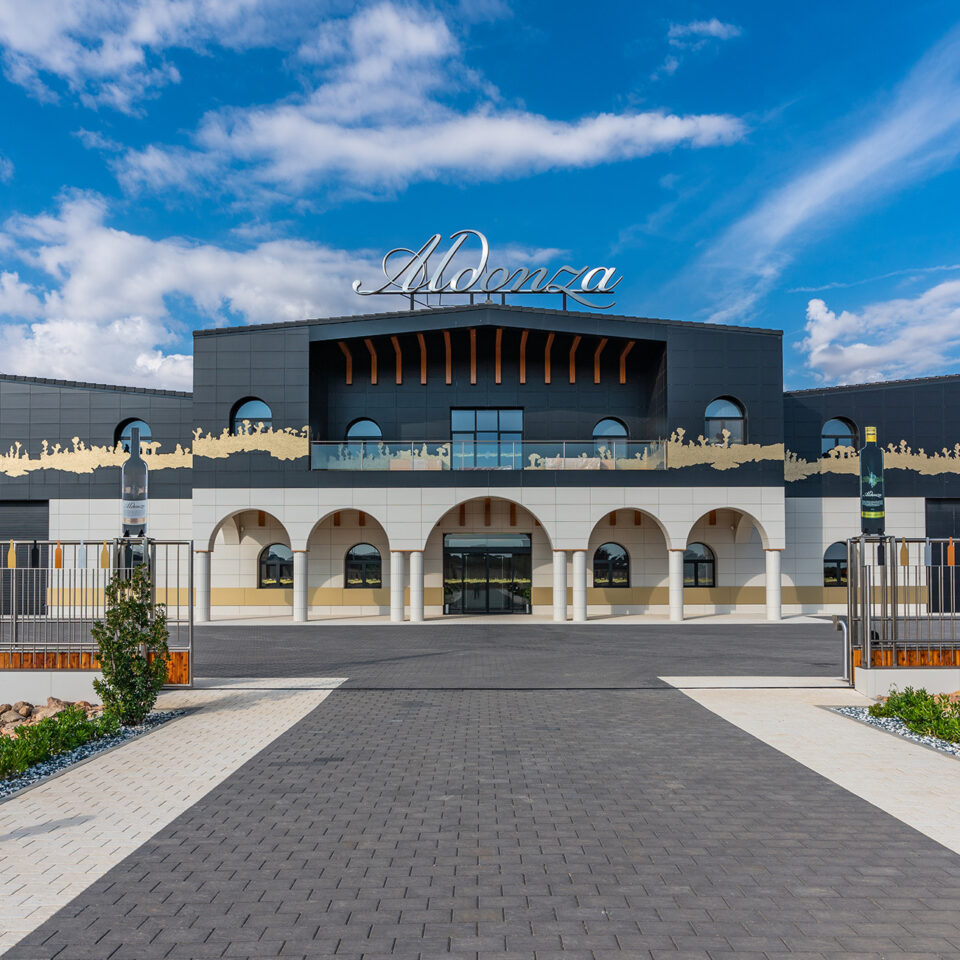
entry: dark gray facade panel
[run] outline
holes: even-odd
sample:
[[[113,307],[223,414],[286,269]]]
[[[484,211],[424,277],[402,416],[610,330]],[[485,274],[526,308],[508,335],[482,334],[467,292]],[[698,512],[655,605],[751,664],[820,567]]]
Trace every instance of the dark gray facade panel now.
[[[0,500],[0,549],[6,554],[5,544],[10,540],[46,540],[49,534],[49,506],[47,501],[37,500]],[[2,562],[6,565],[6,559]]]

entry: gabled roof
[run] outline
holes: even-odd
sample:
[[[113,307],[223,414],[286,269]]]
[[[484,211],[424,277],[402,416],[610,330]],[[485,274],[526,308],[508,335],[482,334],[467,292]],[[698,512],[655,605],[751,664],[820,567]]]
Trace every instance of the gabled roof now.
[[[0,381],[16,382],[72,388],[93,389],[120,392],[184,398],[192,398],[192,392],[177,391],[129,386],[105,384],[59,379],[32,377],[0,373]]]
[[[782,337],[782,330],[727,324],[716,324],[693,321],[681,321],[659,318],[638,317],[576,310],[560,310],[487,302],[470,304],[461,304],[366,314],[362,314],[207,329],[194,331],[194,337],[218,336],[251,331],[285,329],[304,326],[355,325],[359,327],[369,323],[392,319],[436,318],[440,316],[487,312],[561,318],[568,323],[580,321],[591,326],[599,322],[611,322],[627,325],[645,324],[679,328],[693,328],[744,332]],[[635,332],[625,329],[623,336],[634,336]],[[363,335],[359,329],[356,335]]]

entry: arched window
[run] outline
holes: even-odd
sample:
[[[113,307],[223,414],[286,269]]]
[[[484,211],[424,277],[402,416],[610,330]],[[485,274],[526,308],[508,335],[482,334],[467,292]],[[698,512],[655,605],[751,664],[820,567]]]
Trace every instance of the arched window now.
[[[723,397],[713,400],[707,407],[705,413],[705,426],[704,435],[709,442],[716,444],[724,443],[723,430],[729,431],[729,444],[738,444],[746,442],[745,417],[744,409],[741,404],[733,398]]]
[[[827,421],[823,426],[821,432],[821,454],[826,457],[832,449],[837,446],[858,448],[857,428],[852,422],[844,418],[834,418]]]
[[[293,584],[293,555],[290,548],[280,543],[275,543],[264,548],[260,553],[258,565],[258,588],[291,588]]]
[[[115,447],[119,442],[124,452],[130,453],[131,429],[138,428],[141,443],[149,443],[152,438],[150,426],[144,421],[139,419],[132,419],[119,424],[115,432]]]
[[[598,455],[603,447],[616,459],[617,446],[623,449],[629,433],[624,423],[614,418],[603,418],[593,428],[593,437]]]
[[[234,405],[231,415],[231,430],[234,435],[240,435],[257,432],[262,422],[264,430],[272,427],[272,410],[265,402],[257,398],[246,398]]]
[[[688,587],[714,587],[716,583],[716,564],[714,552],[706,545],[697,541],[688,545],[684,553],[684,585]]]
[[[630,586],[629,556],[625,548],[618,543],[608,542],[597,548],[593,560],[593,587],[604,587],[625,588]]]
[[[377,423],[370,419],[359,419],[350,424],[346,432],[346,440],[372,440],[377,441],[383,438],[381,429]]]
[[[824,587],[846,587],[848,582],[847,575],[847,545],[843,542],[835,542],[828,547],[824,554],[823,562],[824,568],[823,581]]]
[[[344,584],[345,588],[378,588],[382,586],[382,564],[380,552],[373,546],[367,543],[361,543],[352,547],[346,554]]]

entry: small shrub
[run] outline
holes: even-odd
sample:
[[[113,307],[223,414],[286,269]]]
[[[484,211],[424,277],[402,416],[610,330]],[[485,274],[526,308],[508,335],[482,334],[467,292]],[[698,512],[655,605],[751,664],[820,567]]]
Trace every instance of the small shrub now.
[[[18,727],[15,737],[0,737],[0,778],[10,778],[25,772],[29,767],[80,746],[90,741],[115,734],[120,729],[116,718],[108,714],[88,719],[82,707],[72,706],[66,708],[58,714],[44,719],[35,724],[23,724]]]
[[[868,710],[873,717],[894,717],[902,720],[910,730],[921,735],[934,737],[951,742],[960,742],[960,702],[952,702],[947,695],[930,695],[925,689],[915,690],[910,686],[901,691],[893,690],[883,702],[872,705]]]
[[[145,566],[138,566],[127,581],[116,577],[107,587],[104,619],[93,624],[92,633],[97,641],[103,679],[94,681],[94,688],[104,704],[105,711],[112,714],[124,725],[140,724],[153,707],[157,696],[166,681],[168,653],[165,607],[151,601],[151,583]]]

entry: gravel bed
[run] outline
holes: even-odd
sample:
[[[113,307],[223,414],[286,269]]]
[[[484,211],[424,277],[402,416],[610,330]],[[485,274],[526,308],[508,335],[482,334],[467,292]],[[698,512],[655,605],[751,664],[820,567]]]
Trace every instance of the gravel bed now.
[[[930,736],[920,735],[909,729],[903,721],[897,718],[881,718],[870,716],[868,708],[863,707],[843,706],[845,707],[833,707],[834,711],[842,715],[858,720],[885,731],[902,737],[912,742],[917,743],[936,750],[960,758],[960,743],[954,743]]]
[[[149,714],[142,725],[124,727],[115,735],[91,741],[76,748],[34,765],[22,774],[16,777],[0,781],[0,800],[62,772],[74,765],[87,760],[98,754],[151,731],[160,725],[185,714],[186,710],[155,711]]]

